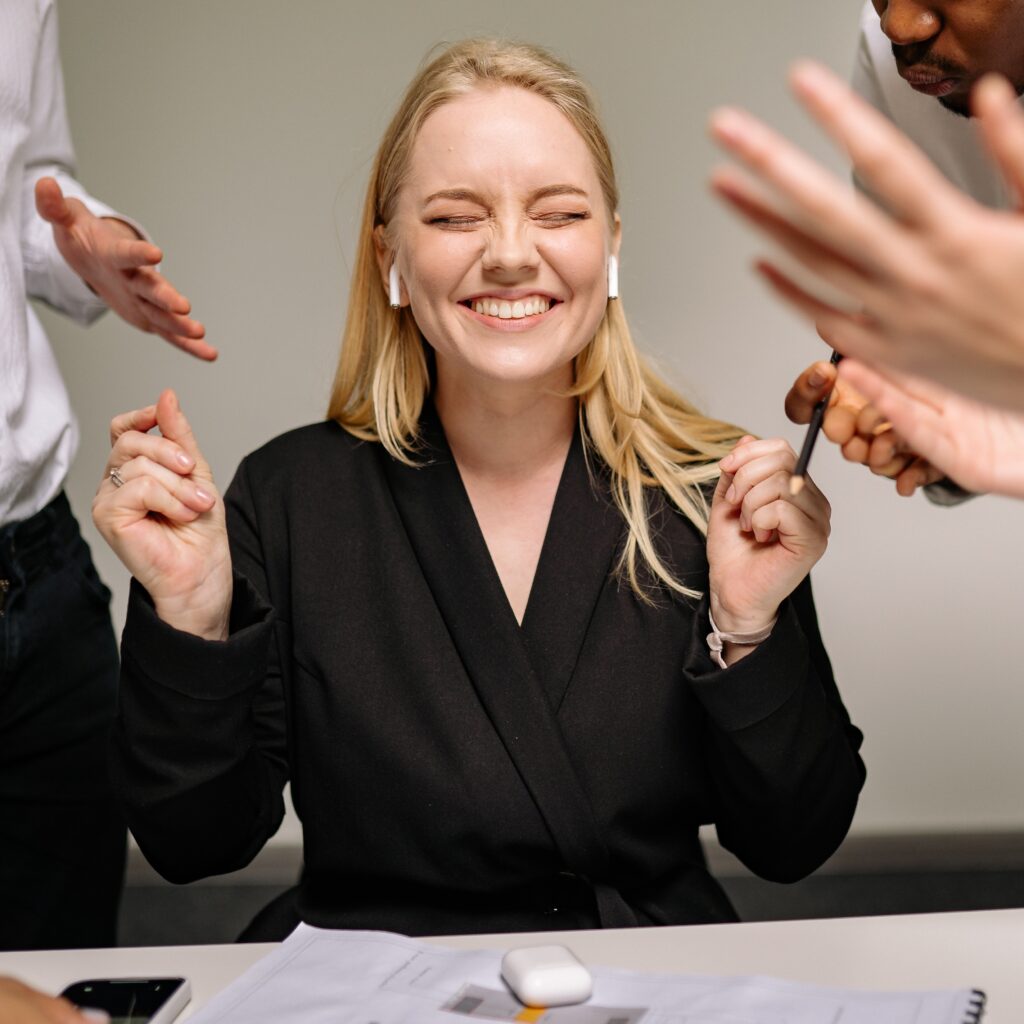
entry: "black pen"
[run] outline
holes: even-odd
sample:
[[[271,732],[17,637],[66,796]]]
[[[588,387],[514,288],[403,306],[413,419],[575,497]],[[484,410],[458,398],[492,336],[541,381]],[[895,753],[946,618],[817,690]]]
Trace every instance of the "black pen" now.
[[[802,448],[798,457],[795,468],[790,478],[789,489],[792,496],[798,495],[805,486],[807,470],[812,452],[823,422],[824,414],[828,407],[833,388],[831,388],[814,407]],[[843,358],[838,351],[833,350],[830,360],[831,365],[836,365]]]

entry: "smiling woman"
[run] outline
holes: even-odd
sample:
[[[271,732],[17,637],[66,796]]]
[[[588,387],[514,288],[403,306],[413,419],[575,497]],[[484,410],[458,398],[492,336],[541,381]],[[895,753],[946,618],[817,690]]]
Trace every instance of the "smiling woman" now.
[[[717,479],[716,464],[743,432],[702,416],[649,371],[635,352],[621,304],[608,302],[606,267],[619,250],[618,192],[610,149],[587,88],[570,68],[536,47],[470,40],[446,51],[421,71],[385,133],[370,177],[342,351],[328,414],[355,435],[380,441],[395,458],[411,462],[432,371],[435,401],[452,444],[451,416],[476,394],[482,382],[518,381],[578,398],[581,429],[613,474],[612,493],[630,529],[621,561],[631,583],[640,594],[640,559],[668,587],[693,594],[663,563],[651,540],[643,488],[651,477],[700,531],[706,530],[707,507],[701,486]],[[385,283],[392,264],[399,270],[405,313],[396,319],[372,280],[377,273]],[[540,544],[527,566],[531,579]]]
[[[793,880],[816,868],[845,836],[863,779],[859,734],[844,711],[818,631],[807,575],[827,544],[829,505],[813,484],[790,497],[791,448],[703,417],[641,362],[610,280],[621,237],[611,156],[587,90],[570,68],[536,47],[485,40],[460,43],[436,57],[414,80],[382,140],[367,192],[345,333],[327,421],[287,433],[245,459],[223,502],[174,394],[112,421],[113,450],[93,508],[97,525],[135,576],[123,647],[125,677],[113,766],[134,835],[154,866],[177,882],[244,866],[280,824],[288,779],[303,826],[303,883],[254,922],[248,938],[279,938],[297,922],[432,934],[734,920],[736,914],[705,866],[697,828],[714,821],[722,842],[765,878]]]

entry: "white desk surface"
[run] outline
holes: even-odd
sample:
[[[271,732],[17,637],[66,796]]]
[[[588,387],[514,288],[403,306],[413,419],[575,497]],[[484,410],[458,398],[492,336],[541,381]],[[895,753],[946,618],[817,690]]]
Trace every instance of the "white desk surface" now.
[[[636,969],[703,974],[769,974],[808,982],[885,990],[978,987],[988,991],[989,1005],[984,1024],[1019,1024],[1024,1017],[1024,909],[962,913],[575,932],[445,937],[428,941],[457,948],[505,947],[560,941],[575,951],[584,962]],[[0,953],[0,974],[10,974],[53,993],[72,981],[92,977],[184,975],[191,980],[194,1010],[275,946],[271,945],[228,945],[43,952]]]

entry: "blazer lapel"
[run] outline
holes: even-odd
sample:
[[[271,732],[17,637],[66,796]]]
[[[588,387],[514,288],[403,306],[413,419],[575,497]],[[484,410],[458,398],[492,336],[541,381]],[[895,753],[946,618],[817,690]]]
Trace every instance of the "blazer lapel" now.
[[[385,472],[401,518],[424,575],[475,690],[494,727],[543,818],[566,865],[576,873],[598,880],[607,874],[607,853],[596,825],[590,803],[567,752],[553,709],[532,667],[518,624],[503,591],[433,407],[424,416],[424,433],[428,448],[420,457],[427,464],[411,469],[393,460],[381,449]],[[555,662],[559,679],[571,672],[580,642],[576,638],[562,642],[551,641],[542,659]],[[593,597],[574,602],[571,613],[576,620],[589,617]],[[545,614],[561,590],[551,583],[537,615]],[[564,519],[569,523],[575,500],[566,503]],[[548,538],[544,546],[566,540],[561,534]],[[585,546],[576,541],[572,545],[576,551]]]
[[[600,469],[588,467],[582,436],[577,429],[559,485],[523,621],[522,634],[533,670],[541,681],[553,709],[559,709],[568,690],[601,592],[612,572],[623,532],[623,520],[611,500]]]

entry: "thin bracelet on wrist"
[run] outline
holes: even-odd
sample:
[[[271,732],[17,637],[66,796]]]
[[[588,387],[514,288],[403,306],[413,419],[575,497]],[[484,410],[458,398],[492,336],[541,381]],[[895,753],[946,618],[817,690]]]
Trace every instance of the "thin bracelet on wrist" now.
[[[712,631],[706,638],[712,660],[723,669],[728,667],[724,658],[724,644],[729,643],[744,646],[757,646],[769,637],[777,621],[777,614],[766,626],[759,630],[750,632],[723,632],[718,629],[709,608],[708,615]]]

